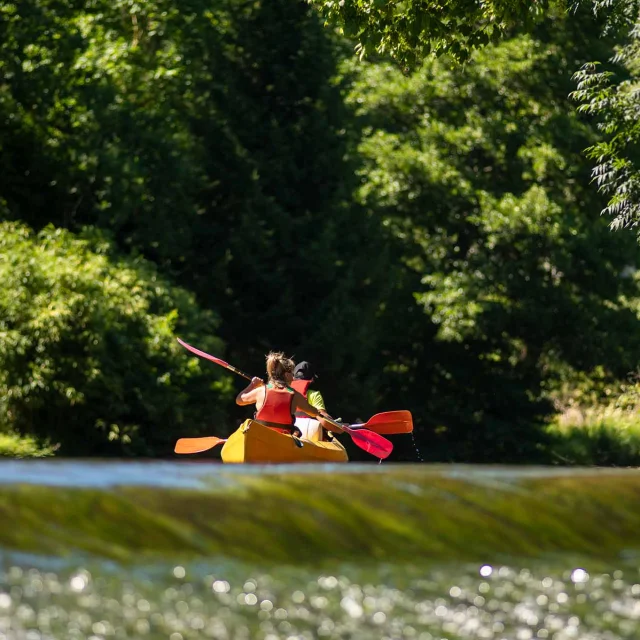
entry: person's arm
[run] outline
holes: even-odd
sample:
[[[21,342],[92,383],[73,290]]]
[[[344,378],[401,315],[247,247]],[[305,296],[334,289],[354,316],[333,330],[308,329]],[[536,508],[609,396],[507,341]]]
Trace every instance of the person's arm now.
[[[246,388],[239,392],[236,398],[236,403],[241,406],[256,404],[258,397],[258,390],[264,383],[260,378],[254,377]]]
[[[293,403],[293,409],[302,411],[311,417],[318,419],[323,427],[328,430],[342,432],[343,430],[338,426],[323,420],[323,416],[330,418],[332,417],[323,409],[319,409],[311,405],[301,394],[296,391]]]

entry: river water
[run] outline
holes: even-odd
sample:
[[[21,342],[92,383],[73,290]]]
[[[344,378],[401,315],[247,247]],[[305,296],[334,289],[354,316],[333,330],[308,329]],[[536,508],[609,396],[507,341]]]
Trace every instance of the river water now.
[[[225,466],[210,463],[65,461],[0,462],[0,640],[144,638],[174,640],[209,639],[414,639],[423,640],[640,639],[640,471],[623,470],[474,467],[458,465],[393,465]]]

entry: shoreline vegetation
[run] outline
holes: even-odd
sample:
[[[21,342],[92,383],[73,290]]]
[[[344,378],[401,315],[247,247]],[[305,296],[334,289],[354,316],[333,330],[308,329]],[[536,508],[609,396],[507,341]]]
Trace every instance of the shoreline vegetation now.
[[[577,404],[575,399],[564,399],[565,406],[544,424],[545,442],[534,461],[522,460],[516,464],[536,464],[566,466],[596,466],[629,467],[640,466],[640,383],[623,385],[620,394],[607,402],[588,406]],[[40,441],[30,436],[21,436],[13,432],[0,433],[0,458],[39,458],[55,456],[60,445]],[[435,459],[428,462],[441,462]]]
[[[614,390],[607,386],[599,399],[592,394],[585,394],[581,397],[575,397],[556,403],[562,410],[554,416],[546,428],[552,442],[549,452],[561,464],[597,466],[640,466],[640,384],[636,381],[620,385]]]

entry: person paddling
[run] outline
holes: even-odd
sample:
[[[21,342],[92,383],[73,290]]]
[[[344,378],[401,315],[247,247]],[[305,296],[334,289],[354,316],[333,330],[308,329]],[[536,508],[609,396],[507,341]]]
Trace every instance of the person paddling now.
[[[327,415],[325,403],[321,393],[317,390],[309,388],[317,378],[312,364],[306,361],[302,361],[295,368],[293,372],[293,379],[290,386],[303,395],[310,405],[319,410],[322,415]],[[320,441],[325,439],[325,431],[319,421],[309,417],[305,413],[298,411],[295,415],[295,424],[301,431],[303,436],[309,440]]]
[[[301,430],[295,426],[295,415],[300,412],[305,415],[315,418],[322,416],[320,410],[310,404],[302,394],[290,386],[293,377],[294,363],[281,352],[270,352],[266,358],[266,366],[268,378],[267,386],[260,378],[254,377],[246,388],[240,392],[236,398],[236,403],[241,406],[256,404],[255,419],[265,425],[283,432],[301,435]]]

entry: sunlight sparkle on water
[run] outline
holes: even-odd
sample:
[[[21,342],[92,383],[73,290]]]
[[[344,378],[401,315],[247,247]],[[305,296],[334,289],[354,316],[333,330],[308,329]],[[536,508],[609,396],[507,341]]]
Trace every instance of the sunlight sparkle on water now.
[[[217,593],[226,593],[230,591],[230,586],[228,582],[220,580],[216,580],[212,586],[213,591]]]
[[[10,567],[0,574],[0,638],[66,640],[74,638],[143,637],[147,640],[200,640],[204,638],[235,640],[338,638],[365,640],[379,638],[489,640],[638,640],[640,577],[637,566],[630,563],[629,570],[605,573],[568,566],[450,566],[438,569],[415,566],[376,568],[342,567],[336,576],[319,575],[311,568],[272,568],[272,573],[259,573],[253,566],[250,575],[243,565],[225,565],[225,581],[205,572],[215,569],[196,565],[172,565],[151,575],[104,567],[70,567],[65,571],[47,573]]]
[[[572,582],[576,584],[585,582],[589,579],[589,575],[584,569],[580,568],[576,568],[571,574],[571,578]]]
[[[176,578],[181,579],[185,577],[186,576],[186,572],[183,566],[175,566],[173,570],[173,574]]]
[[[87,577],[83,574],[79,574],[72,577],[70,581],[70,586],[72,590],[78,592],[82,591],[86,588],[88,581]]]

